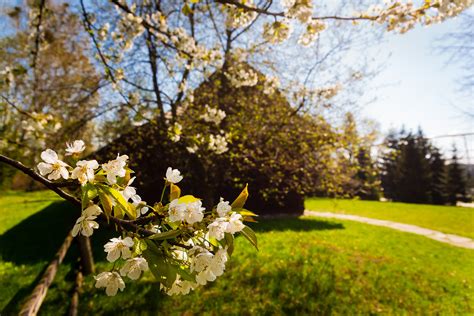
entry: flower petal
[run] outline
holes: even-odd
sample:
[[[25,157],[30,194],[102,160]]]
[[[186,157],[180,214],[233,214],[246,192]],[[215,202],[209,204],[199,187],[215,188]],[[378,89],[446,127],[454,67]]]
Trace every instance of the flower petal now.
[[[58,156],[57,156],[56,152],[50,149],[47,149],[41,153],[41,157],[44,161],[48,163],[53,164],[58,160]]]
[[[41,175],[46,175],[52,172],[53,169],[51,164],[45,163],[44,162],[40,162],[37,166],[38,169]]]

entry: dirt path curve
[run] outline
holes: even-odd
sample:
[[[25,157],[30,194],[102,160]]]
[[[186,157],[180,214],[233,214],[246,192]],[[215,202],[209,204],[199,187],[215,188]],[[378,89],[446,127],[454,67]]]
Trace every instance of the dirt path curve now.
[[[456,235],[448,234],[414,225],[406,224],[390,221],[370,218],[354,215],[332,213],[330,212],[322,212],[305,210],[304,215],[309,216],[313,216],[327,218],[331,218],[355,221],[377,226],[382,226],[405,232],[421,235],[444,243],[463,248],[474,249],[474,240],[469,238]]]

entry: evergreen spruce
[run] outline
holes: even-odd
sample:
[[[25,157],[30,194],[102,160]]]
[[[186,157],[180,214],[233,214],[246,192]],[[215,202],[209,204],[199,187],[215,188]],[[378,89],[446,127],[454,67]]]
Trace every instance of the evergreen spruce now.
[[[434,147],[431,154],[430,168],[431,172],[431,176],[430,187],[431,203],[441,205],[446,204],[447,200],[446,191],[446,174],[445,161],[438,149]]]
[[[453,145],[452,157],[450,163],[447,167],[447,187],[446,187],[448,202],[453,205],[455,205],[457,201],[462,201],[466,200],[466,182],[463,171],[459,163],[459,158],[457,154],[457,148]]]

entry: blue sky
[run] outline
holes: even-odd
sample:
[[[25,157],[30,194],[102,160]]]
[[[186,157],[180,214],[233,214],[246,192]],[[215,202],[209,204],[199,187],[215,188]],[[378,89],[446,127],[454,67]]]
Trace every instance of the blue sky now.
[[[379,122],[381,127],[381,132],[386,132],[391,128],[399,128],[403,125],[408,129],[416,130],[420,125],[428,137],[433,137],[446,134],[469,133],[474,133],[474,122],[461,112],[460,108],[474,110],[474,102],[461,94],[457,84],[462,77],[462,73],[459,65],[447,64],[447,56],[435,50],[438,39],[459,27],[459,19],[453,19],[441,24],[425,27],[419,27],[403,35],[395,34],[389,34],[385,36],[385,41],[379,46],[372,49],[369,53],[374,54],[381,50],[392,53],[381,73],[373,82],[373,91],[368,94],[372,97],[377,97],[376,101],[366,106],[363,110],[364,115]],[[439,138],[432,141],[441,148],[448,153],[454,140],[462,155],[467,160],[465,141],[461,138]],[[466,138],[471,163],[474,163],[474,136]]]
[[[474,113],[474,101],[470,100],[459,93],[457,82],[463,77],[459,65],[447,64],[447,57],[435,49],[437,41],[446,34],[459,28],[459,20],[455,18],[429,27],[419,27],[404,34],[386,33],[383,43],[363,52],[377,58],[382,51],[385,57],[387,51],[391,53],[382,71],[372,83],[368,86],[366,100],[376,97],[376,101],[366,106],[362,111],[363,115],[380,123],[381,133],[386,133],[391,128],[399,129],[402,125],[407,129],[416,130],[420,125],[428,137],[450,134],[467,133],[474,133],[474,122],[464,115],[460,109],[470,109]],[[454,141],[466,162],[474,163],[474,135],[465,139],[461,138],[443,138],[435,139],[432,141],[448,154]],[[22,2],[18,0],[0,0],[1,5]]]

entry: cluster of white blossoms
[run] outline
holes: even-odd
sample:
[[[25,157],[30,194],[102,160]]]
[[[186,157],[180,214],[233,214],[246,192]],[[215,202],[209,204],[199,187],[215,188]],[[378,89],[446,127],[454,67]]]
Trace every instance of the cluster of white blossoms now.
[[[188,35],[185,29],[181,28],[177,28],[171,31],[171,35],[170,40],[181,53],[179,56],[184,57],[185,59],[198,61],[206,65],[215,63],[220,60],[221,56],[217,50],[213,49],[208,50],[205,46],[197,44],[194,38]]]
[[[320,88],[315,90],[315,95],[320,98],[329,99],[335,97],[342,88],[343,87],[339,84],[334,84],[336,85]]]
[[[119,43],[123,51],[127,51],[133,48],[134,40],[142,34],[145,30],[142,24],[143,20],[141,17],[135,14],[135,6],[131,6],[132,13],[125,13],[117,8],[117,11],[121,17],[118,21],[116,29],[112,34],[112,38],[115,42]],[[101,29],[99,32],[104,30]]]
[[[227,14],[227,18],[226,23],[228,27],[233,28],[240,28],[248,26],[257,16],[257,12],[245,10],[233,5],[226,5],[225,8]],[[240,0],[236,0],[239,2],[243,2],[248,7],[254,7],[253,0],[246,0],[242,1]]]
[[[201,115],[201,117],[205,122],[214,123],[215,125],[219,125],[226,116],[226,112],[217,108],[212,108],[208,105],[206,103],[205,108],[205,113]]]
[[[230,81],[233,86],[237,88],[245,86],[255,86],[258,82],[258,76],[256,72],[248,67],[244,68],[243,66],[231,66],[225,74],[225,75]]]
[[[8,66],[6,66],[6,67],[0,70],[0,86],[4,84],[8,86],[11,90],[13,88],[15,84],[15,80],[14,69]]]
[[[95,276],[95,288],[104,288],[107,295],[113,296],[126,288],[125,280],[136,281],[149,270],[160,284],[160,288],[169,295],[186,294],[198,287],[214,280],[224,273],[225,265],[233,251],[235,234],[241,233],[253,246],[257,247],[256,235],[243,221],[253,221],[255,214],[243,208],[248,195],[246,187],[232,204],[221,197],[219,204],[207,211],[201,200],[191,195],[181,195],[181,189],[176,185],[184,179],[179,170],[169,167],[165,173],[163,190],[156,203],[152,206],[143,201],[133,186],[136,177],[129,177],[133,172],[128,166],[128,155],[117,155],[116,159],[100,164],[95,160],[79,160],[87,147],[81,139],[67,144],[64,161],[50,148],[41,153],[42,162],[37,165],[40,174],[53,181],[75,179],[80,190],[71,189],[71,194],[76,194],[81,201],[81,212],[72,229],[71,235],[90,237],[103,221],[110,222],[110,227],[120,232],[119,236],[111,239],[104,246],[108,261],[114,264],[112,268]],[[169,196],[164,195],[168,188]],[[66,187],[71,188],[72,182]]]
[[[175,199],[170,202],[169,209],[169,220],[172,222],[184,222],[189,224],[193,224],[202,221],[204,215],[203,211],[206,209],[202,207],[202,203],[200,200],[189,202],[180,202],[179,199]]]
[[[441,22],[448,18],[456,16],[474,4],[474,0],[440,0],[430,1],[426,0],[418,7],[411,1],[404,3],[391,0],[386,2],[385,6],[375,5],[371,6],[366,13],[360,15],[363,16],[373,16],[375,21],[381,24],[387,24],[387,31],[393,31],[404,33],[411,29],[418,23],[428,25]]]
[[[264,94],[270,95],[274,93],[280,86],[280,82],[277,76],[270,76],[268,78],[267,76],[264,84],[264,88],[263,90]]]
[[[228,135],[227,135],[221,130],[221,134],[209,134],[207,138],[198,133],[195,137],[194,143],[186,148],[189,153],[197,153],[201,149],[206,149],[215,154],[220,155],[228,151],[228,143],[227,139]]]
[[[291,34],[292,30],[291,24],[286,20],[284,21],[276,21],[272,23],[265,23],[263,29],[263,35],[264,39],[273,44],[281,43],[289,38]]]
[[[171,141],[176,142],[180,141],[182,133],[182,125],[177,122],[175,122],[175,123],[169,126],[168,129],[168,137]]]
[[[307,47],[312,45],[317,38],[320,32],[324,31],[326,29],[326,25],[324,22],[317,20],[310,20],[306,25],[306,31],[302,34],[300,36],[298,40],[298,44],[302,45]]]
[[[41,16],[45,13],[41,12],[39,8],[34,6],[31,6],[28,12],[28,27],[32,31],[28,33],[28,45],[31,49],[34,54],[38,54],[37,47],[39,51],[46,50],[49,46],[49,42],[46,38],[46,33],[44,30],[44,26],[41,22],[42,20]]]
[[[244,227],[242,220],[242,215],[232,211],[232,209],[228,202],[223,200],[222,197],[217,207],[217,212],[219,216],[215,221],[208,225],[209,232],[209,236],[214,238],[217,240],[222,240],[226,233],[234,234],[241,231]]]
[[[211,134],[209,136],[208,149],[214,152],[218,155],[225,153],[228,149],[228,143],[226,137],[227,136],[216,134],[217,135]]]
[[[23,118],[18,126],[18,130],[22,132],[17,134],[21,137],[18,142],[24,143],[27,147],[32,149],[43,148],[47,140],[48,136],[56,134],[62,126],[62,124],[53,115],[34,112],[30,112],[26,118],[22,115]],[[15,141],[14,137],[9,137],[10,140]],[[14,119],[18,119],[17,117],[13,117]]]
[[[312,0],[282,0],[281,3],[283,7],[287,10],[285,15],[290,18],[298,19],[301,23],[307,23],[312,18],[313,8]]]

